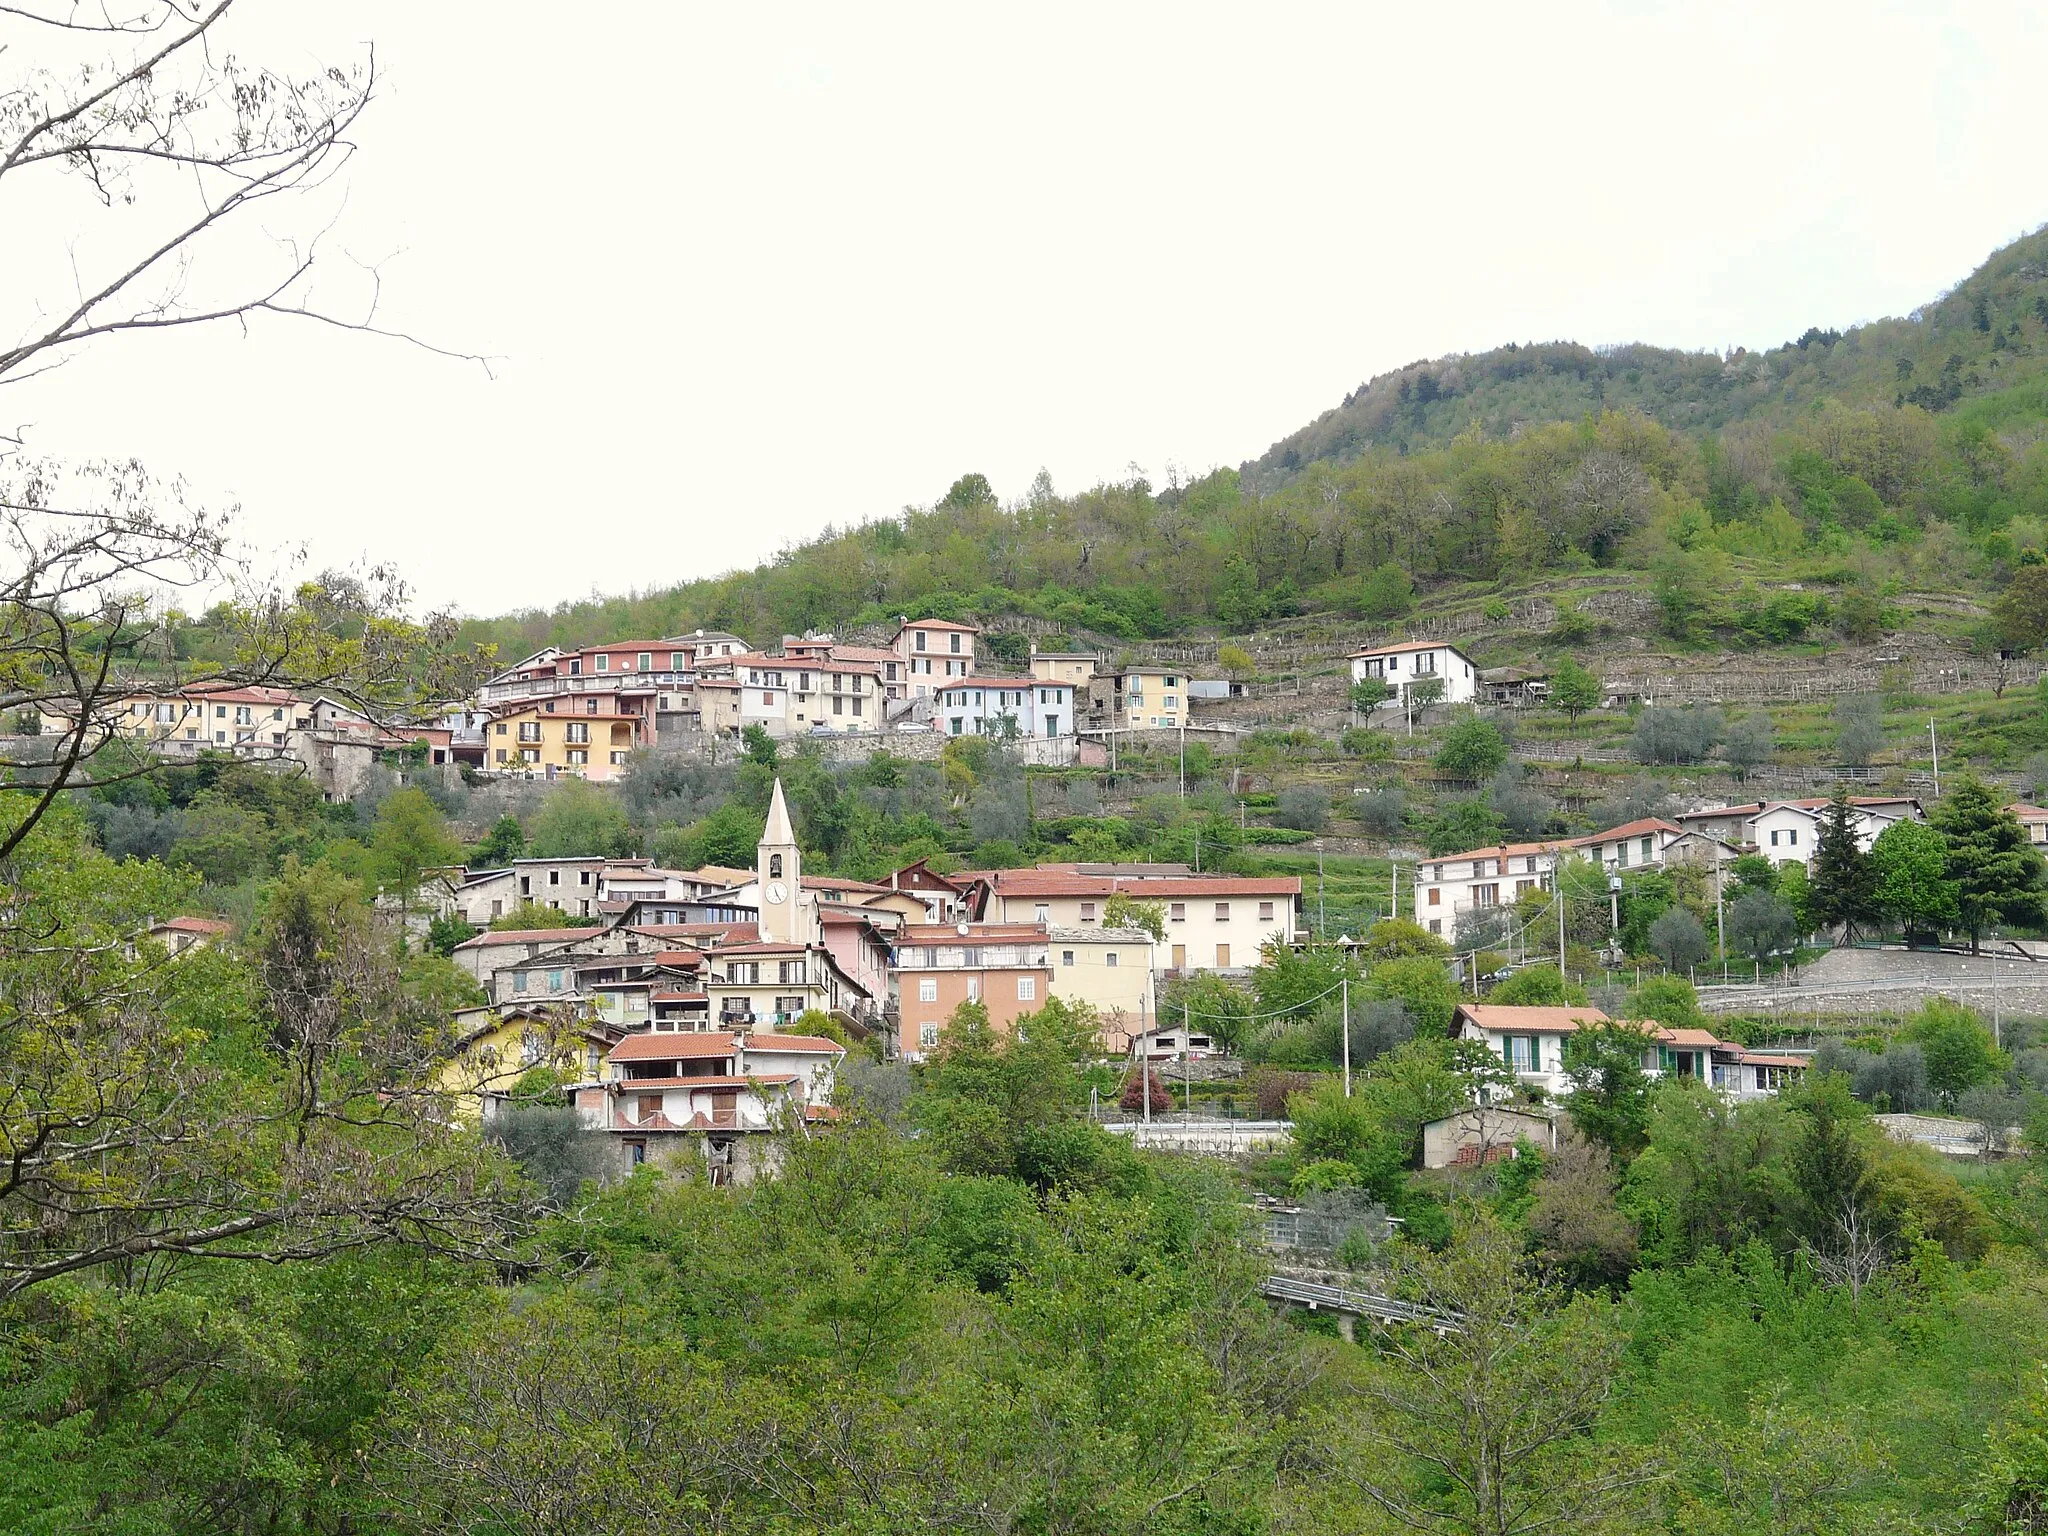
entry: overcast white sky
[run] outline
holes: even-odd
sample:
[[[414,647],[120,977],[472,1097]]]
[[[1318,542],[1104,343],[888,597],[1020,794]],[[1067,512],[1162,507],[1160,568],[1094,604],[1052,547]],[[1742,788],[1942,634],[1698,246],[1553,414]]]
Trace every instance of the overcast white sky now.
[[[138,455],[243,508],[244,536],[263,549],[306,544],[316,564],[396,558],[426,601],[480,613],[662,585],[752,562],[822,529],[930,501],[971,468],[1014,497],[1042,465],[1063,490],[1175,462],[1195,472],[1254,456],[1371,375],[1415,358],[1533,339],[1752,347],[1915,307],[2048,215],[2038,147],[2048,23],[2040,6],[1998,4],[1333,6],[491,4],[460,0],[244,0],[240,52],[298,68],[373,40],[387,80],[363,132],[334,246],[383,263],[384,319],[496,358],[496,377],[394,345],[287,326],[112,346],[5,399],[44,450]],[[18,258],[0,240],[0,286]]]

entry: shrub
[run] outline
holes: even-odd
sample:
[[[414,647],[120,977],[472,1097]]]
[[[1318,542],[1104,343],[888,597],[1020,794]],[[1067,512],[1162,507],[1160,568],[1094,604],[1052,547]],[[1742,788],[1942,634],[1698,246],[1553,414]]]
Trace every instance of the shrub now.
[[[1412,606],[1413,583],[1407,572],[1397,563],[1387,561],[1370,572],[1363,578],[1360,589],[1359,610],[1364,616],[1383,619],[1398,617],[1408,612]]]
[[[1344,729],[1340,737],[1340,746],[1347,755],[1367,762],[1384,762],[1394,757],[1393,741],[1386,733],[1362,727]]]
[[[1248,1085],[1251,1090],[1258,1118],[1270,1120],[1285,1118],[1287,1102],[1290,1097],[1311,1092],[1319,1080],[1318,1075],[1260,1067],[1250,1073]]]
[[[1329,797],[1322,789],[1301,784],[1281,790],[1277,795],[1275,818],[1281,826],[1309,833],[1320,833],[1327,824],[1329,812]]]
[[[1405,812],[1405,796],[1398,787],[1386,787],[1363,792],[1353,797],[1353,813],[1367,829],[1382,837],[1394,837],[1401,831]]]
[[[1145,1107],[1145,1094],[1149,1088],[1152,1114],[1157,1115],[1169,1112],[1173,1108],[1171,1097],[1156,1073],[1148,1066],[1142,1069],[1134,1070],[1126,1077],[1119,1100],[1120,1108],[1127,1113],[1142,1114]]]

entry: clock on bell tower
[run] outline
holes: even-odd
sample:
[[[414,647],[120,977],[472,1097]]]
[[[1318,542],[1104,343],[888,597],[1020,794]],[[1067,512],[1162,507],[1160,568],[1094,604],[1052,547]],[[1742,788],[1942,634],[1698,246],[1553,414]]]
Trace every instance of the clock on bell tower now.
[[[763,834],[757,851],[756,878],[759,894],[758,924],[761,940],[768,942],[812,944],[817,942],[814,902],[806,900],[801,878],[801,857],[787,809],[780,779],[775,782]]]

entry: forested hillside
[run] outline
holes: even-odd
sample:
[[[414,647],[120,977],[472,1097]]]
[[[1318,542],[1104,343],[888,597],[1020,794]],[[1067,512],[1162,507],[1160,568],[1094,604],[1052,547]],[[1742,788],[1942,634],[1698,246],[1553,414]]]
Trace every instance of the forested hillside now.
[[[1241,632],[1300,612],[1392,621],[1425,594],[1452,584],[1514,585],[1599,566],[1649,570],[1681,553],[1736,560],[1735,578],[1814,580],[1874,597],[1900,587],[1984,588],[2001,582],[2021,550],[2048,545],[2048,233],[2036,233],[1999,252],[1956,290],[1911,315],[1724,358],[1637,346],[1599,350],[1561,342],[1415,364],[1373,380],[1253,463],[1185,483],[1140,477],[1062,495],[1043,474],[1020,494],[968,473],[931,506],[835,530],[755,568],[650,591],[472,623],[467,638],[497,641],[505,651],[720,626],[770,644],[784,632],[878,622],[899,613],[963,617],[1037,616],[1079,633],[1135,639],[1203,630]]]

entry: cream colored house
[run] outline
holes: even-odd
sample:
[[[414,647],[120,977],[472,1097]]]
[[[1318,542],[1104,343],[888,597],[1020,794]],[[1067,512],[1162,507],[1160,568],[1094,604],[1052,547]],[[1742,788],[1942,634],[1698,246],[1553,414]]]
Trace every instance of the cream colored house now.
[[[1082,1003],[1094,1009],[1100,1021],[1100,1037],[1105,1050],[1119,1054],[1128,1053],[1132,1039],[1153,1027],[1157,1020],[1155,980],[1155,942],[1149,933],[1139,928],[1055,927],[1048,928],[1048,955],[1052,994],[1067,1002]]]
[[[1056,928],[1100,928],[1109,896],[1120,894],[1161,907],[1167,936],[1154,950],[1154,968],[1182,972],[1202,970],[1239,971],[1257,965],[1261,948],[1270,941],[1293,942],[1300,932],[1301,880],[1297,877],[1251,877],[1194,875],[1090,874],[1056,866],[995,872],[989,876],[990,894],[982,916],[989,921],[1044,924]]]

